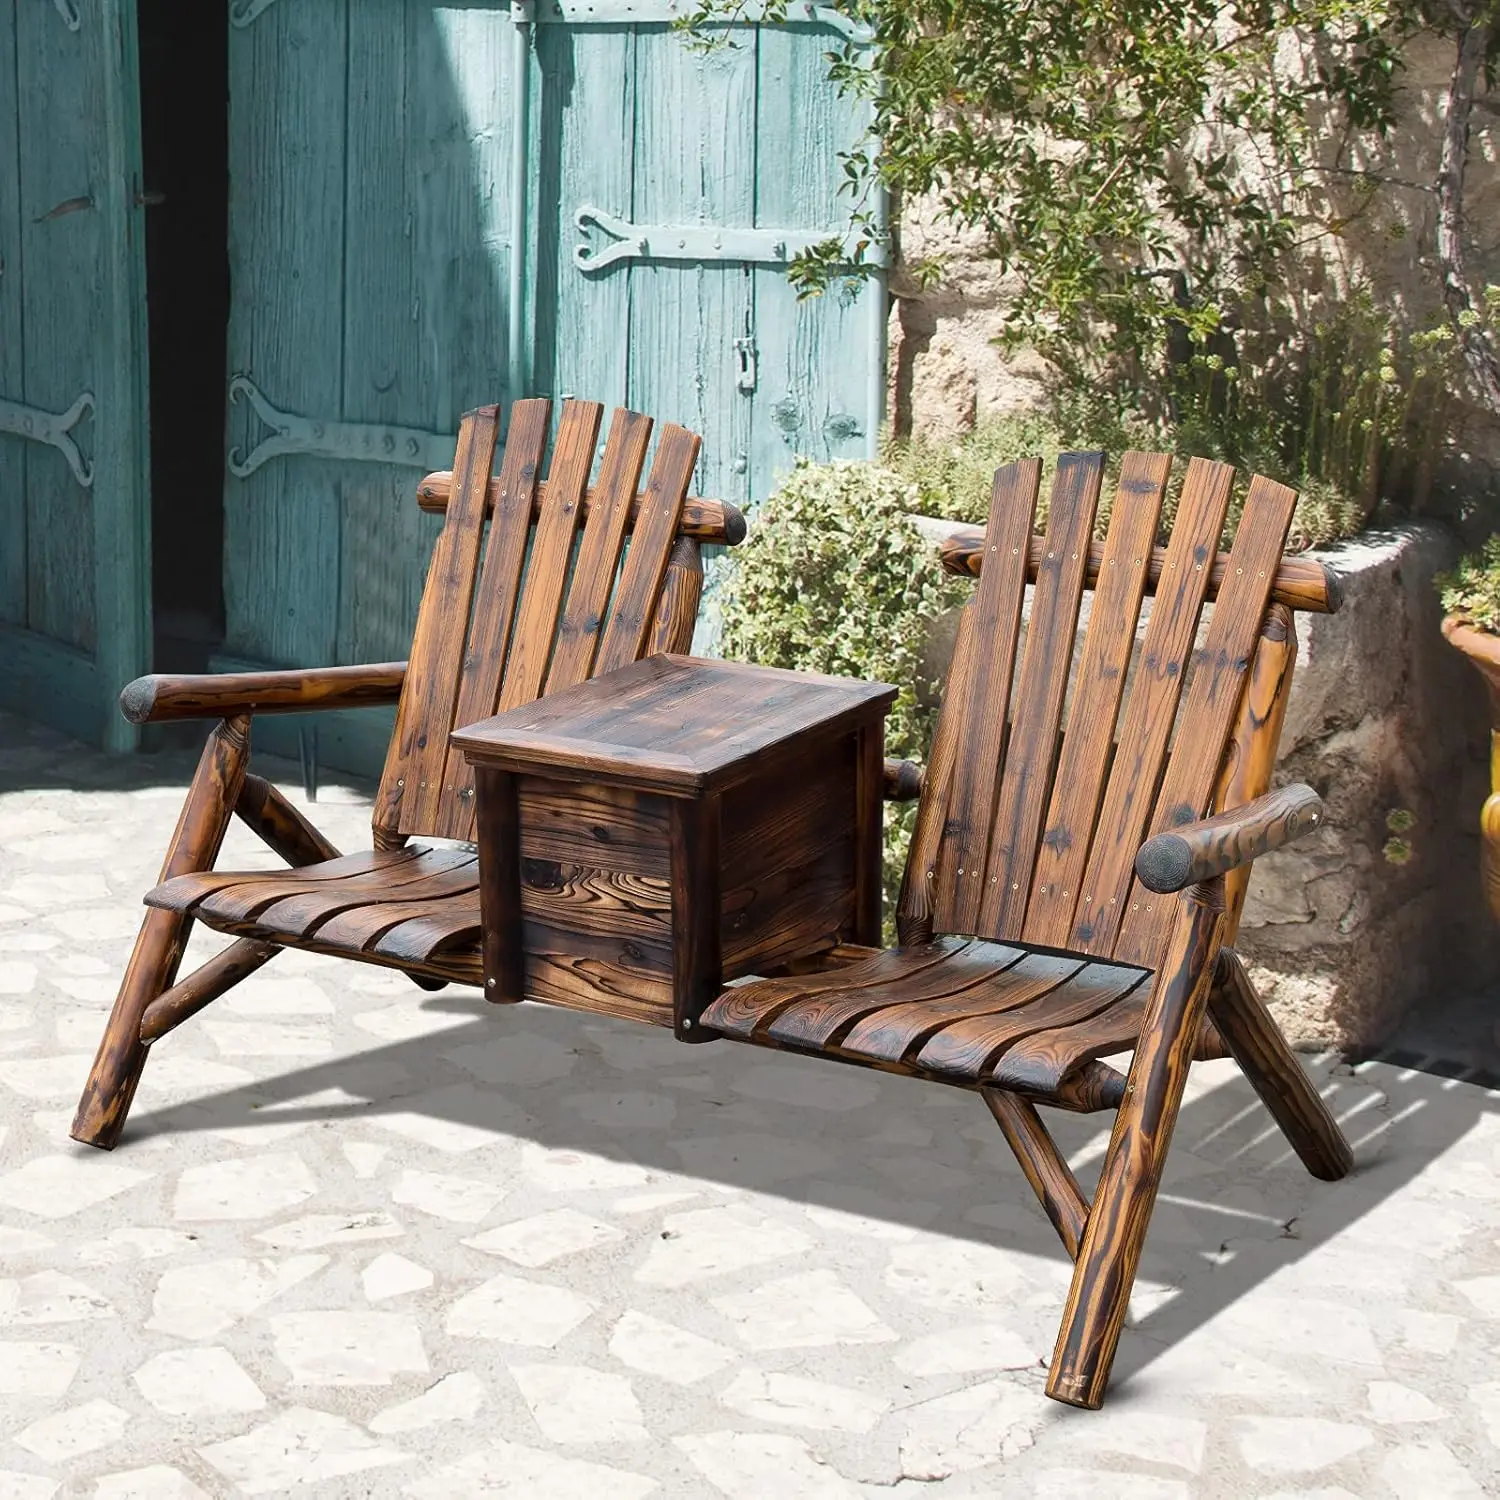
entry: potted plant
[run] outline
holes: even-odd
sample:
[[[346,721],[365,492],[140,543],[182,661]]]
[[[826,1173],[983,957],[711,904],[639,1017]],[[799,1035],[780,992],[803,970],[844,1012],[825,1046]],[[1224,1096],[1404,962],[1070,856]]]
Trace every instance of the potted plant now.
[[[1482,863],[1485,890],[1491,913],[1500,921],[1500,534],[1492,535],[1480,551],[1464,558],[1452,572],[1438,576],[1437,582],[1445,614],[1441,627],[1447,640],[1466,655],[1483,677],[1489,692],[1491,723],[1491,793],[1481,813]]]

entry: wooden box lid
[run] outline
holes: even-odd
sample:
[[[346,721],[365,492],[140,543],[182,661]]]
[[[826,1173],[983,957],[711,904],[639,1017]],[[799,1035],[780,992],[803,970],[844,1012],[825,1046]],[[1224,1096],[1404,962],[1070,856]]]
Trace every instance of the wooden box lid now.
[[[739,663],[659,654],[454,732],[450,738],[471,763],[515,772],[590,779],[680,795],[722,786],[775,762],[777,751],[808,732],[830,737],[885,714],[899,689],[891,685]]]

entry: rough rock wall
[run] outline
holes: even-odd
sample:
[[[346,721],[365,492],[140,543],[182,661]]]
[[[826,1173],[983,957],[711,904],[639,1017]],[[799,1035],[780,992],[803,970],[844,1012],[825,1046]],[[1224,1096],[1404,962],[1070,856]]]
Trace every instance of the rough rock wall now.
[[[1440,1000],[1449,989],[1472,990],[1496,975],[1500,940],[1488,918],[1480,882],[1478,817],[1488,789],[1488,717],[1478,673],[1441,638],[1433,574],[1452,564],[1457,544],[1438,526],[1414,526],[1317,553],[1344,576],[1346,604],[1335,616],[1298,615],[1299,654],[1276,780],[1308,782],[1324,797],[1328,817],[1314,834],[1256,864],[1238,943],[1264,996],[1294,1041],[1307,1045],[1373,1046],[1383,1041],[1411,1008]],[[1399,807],[1415,815],[1409,861],[1395,865],[1384,856],[1388,814]]]
[[[901,217],[901,253],[907,264],[938,256],[946,268],[940,285],[924,290],[898,266],[892,276],[888,409],[897,432],[961,434],[981,419],[1034,405],[1042,393],[1043,364],[1032,357],[1004,357],[994,342],[1005,322],[1006,280],[983,255],[983,238],[940,222],[930,199],[908,203]],[[1348,220],[1340,236],[1326,238],[1305,262],[1304,292],[1314,295],[1361,273],[1390,292],[1393,316],[1413,327],[1434,326],[1442,312],[1432,251],[1435,240],[1436,196],[1425,186],[1434,182],[1453,49],[1447,42],[1428,38],[1408,51],[1402,122],[1392,137],[1389,175],[1417,186],[1386,188],[1371,207],[1361,208],[1349,194],[1330,193],[1327,215]],[[1471,276],[1478,282],[1500,279],[1500,242],[1484,228],[1500,215],[1500,101],[1483,100],[1474,112],[1466,186]],[[1470,448],[1489,457],[1500,456],[1500,422],[1476,414],[1466,435]]]

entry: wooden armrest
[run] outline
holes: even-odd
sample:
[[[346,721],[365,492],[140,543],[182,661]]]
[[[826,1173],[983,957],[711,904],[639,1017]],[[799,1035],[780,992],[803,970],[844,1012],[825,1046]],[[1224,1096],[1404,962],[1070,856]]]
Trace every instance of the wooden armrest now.
[[[1144,844],[1135,858],[1135,871],[1142,884],[1156,893],[1173,893],[1223,874],[1287,843],[1320,824],[1324,808],[1315,790],[1301,783],[1285,786],[1223,813],[1157,835]]]
[[[887,758],[884,763],[884,800],[900,802],[917,800],[921,794],[923,779],[923,768],[912,761]]]
[[[406,662],[244,673],[143,676],[126,685],[120,696],[121,713],[133,724],[197,718],[221,718],[237,714],[342,709],[394,703],[399,699],[406,672]]]

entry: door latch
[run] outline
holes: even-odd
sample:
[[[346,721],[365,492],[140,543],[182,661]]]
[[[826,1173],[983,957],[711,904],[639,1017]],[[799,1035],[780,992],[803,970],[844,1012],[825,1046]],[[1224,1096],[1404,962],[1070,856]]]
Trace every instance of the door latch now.
[[[739,391],[748,394],[755,391],[758,381],[758,351],[756,341],[753,335],[747,335],[733,340],[733,346],[737,356],[738,368],[736,385]]]

